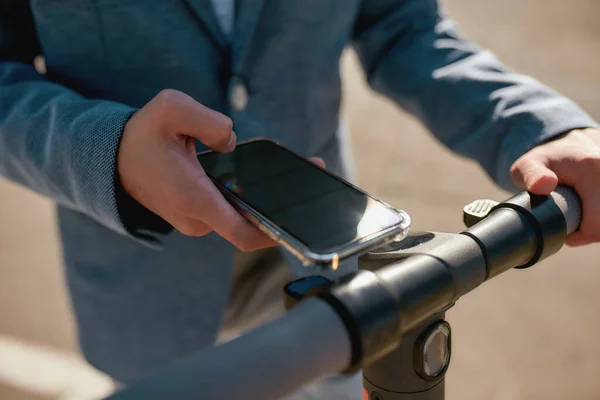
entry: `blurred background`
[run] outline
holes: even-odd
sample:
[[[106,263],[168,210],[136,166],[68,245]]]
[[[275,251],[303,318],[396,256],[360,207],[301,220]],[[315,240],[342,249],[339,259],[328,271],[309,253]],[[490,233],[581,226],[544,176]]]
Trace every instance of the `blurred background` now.
[[[556,256],[529,270],[508,272],[461,300],[448,315],[453,327],[453,361],[447,379],[448,399],[599,399],[600,392],[600,244],[579,249],[565,248]],[[51,202],[9,182],[0,181],[0,399],[33,400],[97,398],[111,391],[111,381],[85,364],[78,353],[75,329],[65,287]],[[413,119],[385,100],[373,94],[365,85],[353,52],[344,55],[342,67],[345,80],[345,113],[350,123],[359,186],[412,215],[414,230],[458,231],[462,229],[462,206],[477,198],[505,199],[508,193],[498,190],[474,163],[456,157],[443,148]],[[482,46],[491,49],[509,66],[533,76],[574,99],[596,119],[600,119],[600,1],[596,0],[446,0],[447,9],[469,35]]]

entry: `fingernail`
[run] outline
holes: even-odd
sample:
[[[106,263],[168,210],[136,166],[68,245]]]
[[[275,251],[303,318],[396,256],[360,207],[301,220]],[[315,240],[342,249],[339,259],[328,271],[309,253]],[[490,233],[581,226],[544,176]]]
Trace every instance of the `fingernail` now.
[[[230,139],[226,147],[226,151],[229,152],[233,151],[235,149],[236,145],[237,137],[234,131],[231,131]]]

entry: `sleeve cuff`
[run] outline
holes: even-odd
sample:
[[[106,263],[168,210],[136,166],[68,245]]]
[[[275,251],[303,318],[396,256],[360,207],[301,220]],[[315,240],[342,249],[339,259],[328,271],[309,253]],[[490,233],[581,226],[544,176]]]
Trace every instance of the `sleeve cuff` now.
[[[539,104],[535,107],[539,109],[528,114],[529,122],[519,123],[512,122],[513,128],[511,133],[505,138],[500,149],[500,155],[495,177],[495,181],[503,188],[512,192],[516,192],[520,190],[514,183],[510,174],[510,169],[513,163],[520,157],[535,147],[576,129],[593,128],[600,128],[600,125],[571,100],[562,97],[551,101],[555,104]]]
[[[122,224],[127,233],[139,239],[156,245],[160,243],[156,236],[169,234],[174,228],[163,219],[143,206],[127,193],[123,188],[120,182],[118,175],[115,170],[115,194],[118,214]]]
[[[159,236],[168,234],[173,228],[164,220],[144,207],[126,193],[119,182],[116,167],[117,152],[125,125],[136,110],[123,104],[102,101],[87,110],[85,121],[75,121],[74,124],[86,124],[79,129],[74,127],[76,132],[82,132],[78,141],[93,141],[95,146],[79,146],[78,148],[91,149],[88,154],[79,158],[74,155],[74,165],[85,162],[73,171],[81,171],[81,176],[77,176],[77,181],[84,183],[80,193],[80,201],[89,215],[111,229],[124,235],[129,236],[152,248],[159,249],[163,246]]]

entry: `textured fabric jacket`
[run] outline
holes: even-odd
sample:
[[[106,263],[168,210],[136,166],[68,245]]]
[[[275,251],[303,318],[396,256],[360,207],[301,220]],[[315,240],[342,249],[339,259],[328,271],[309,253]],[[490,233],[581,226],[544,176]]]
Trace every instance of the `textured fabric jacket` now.
[[[537,144],[574,128],[596,125],[579,107],[532,79],[507,70],[488,51],[482,51],[460,35],[435,0],[239,0],[231,39],[220,31],[210,0],[0,0],[0,175],[56,200],[68,282],[78,323],[82,349],[91,363],[124,383],[136,379],[154,367],[213,342],[227,298],[231,271],[232,246],[213,234],[203,238],[185,237],[168,229],[119,190],[115,172],[116,153],[124,125],[133,112],[166,87],[181,90],[207,106],[231,116],[239,141],[258,136],[270,136],[303,155],[324,157],[331,169],[343,174],[339,142],[340,56],[345,47],[352,44],[358,53],[370,85],[416,116],[444,143],[459,154],[476,159],[497,183],[510,189],[509,165],[519,156]],[[232,107],[232,96],[242,86],[248,93],[247,103]],[[38,54],[44,55],[48,73],[41,76],[31,64]]]

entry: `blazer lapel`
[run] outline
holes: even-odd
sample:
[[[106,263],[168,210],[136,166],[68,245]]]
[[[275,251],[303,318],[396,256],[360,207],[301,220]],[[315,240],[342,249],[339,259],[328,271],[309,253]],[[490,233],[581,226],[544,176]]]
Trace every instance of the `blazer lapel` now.
[[[234,73],[239,71],[247,55],[254,32],[261,16],[264,0],[234,0],[236,3],[236,8],[232,45],[232,68]]]
[[[213,8],[212,2],[209,0],[185,0],[191,10],[198,18],[205,28],[207,29],[208,33],[220,47],[225,48],[229,47],[229,41],[226,35],[221,28],[218,20]],[[233,0],[236,1],[240,1],[243,3],[247,0]]]

